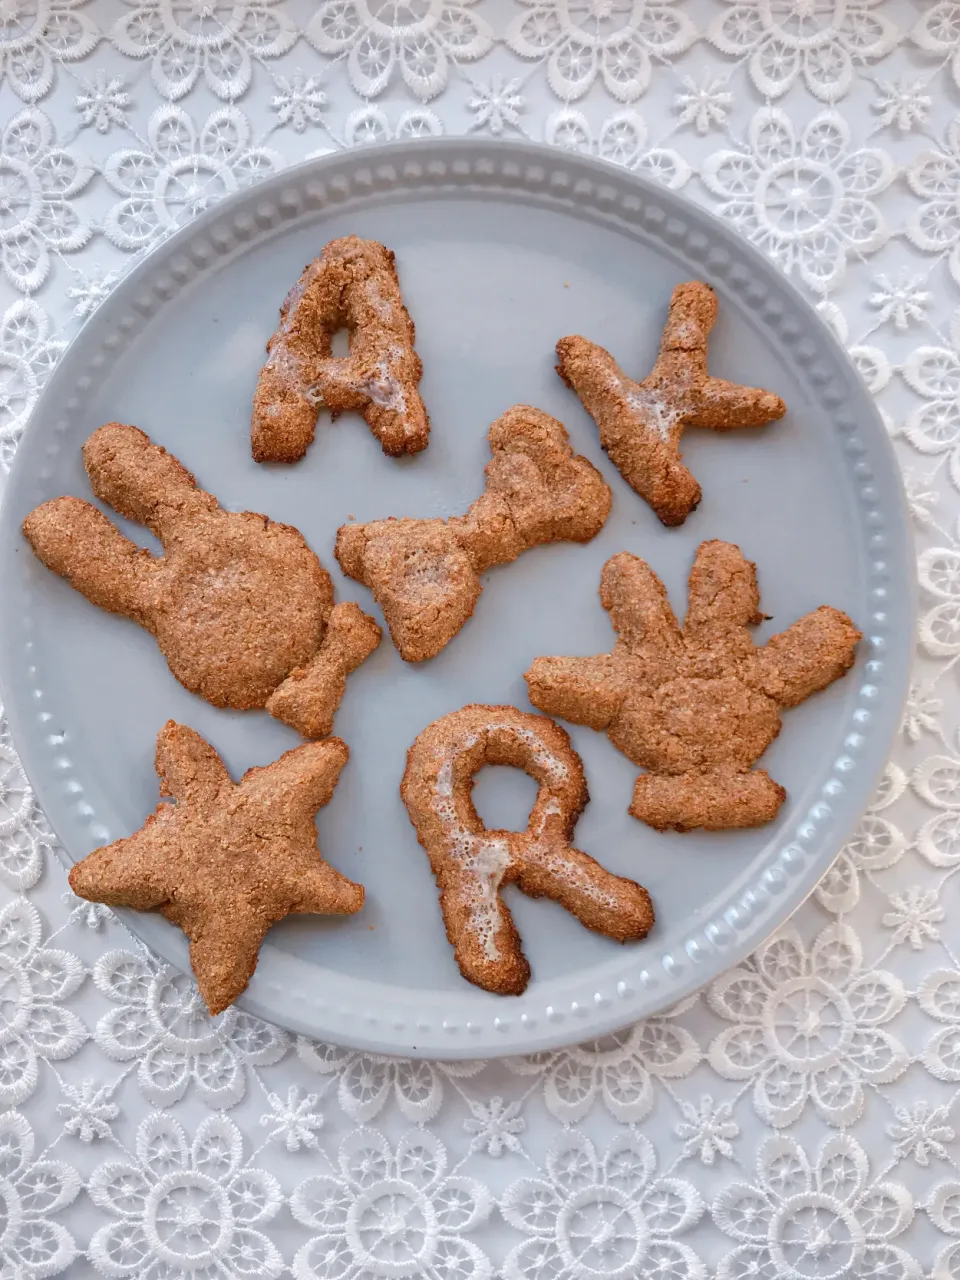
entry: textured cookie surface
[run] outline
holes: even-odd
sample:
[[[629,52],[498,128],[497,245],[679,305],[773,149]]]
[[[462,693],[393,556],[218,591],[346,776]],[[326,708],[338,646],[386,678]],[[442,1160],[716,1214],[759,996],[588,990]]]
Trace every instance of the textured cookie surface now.
[[[380,629],[368,618],[362,644],[334,644],[343,610],[358,610],[356,606],[334,605],[331,579],[298,530],[255,513],[223,511],[213,496],[197,487],[193,476],[173,457],[135,427],[112,423],[97,430],[84,445],[84,461],[94,494],[124,516],[145,526],[163,543],[164,555],[153,556],[123,536],[94,505],[69,496],[47,502],[26,516],[22,530],[40,559],[98,606],[136,620],[154,635],[175,676],[186,688],[217,706],[244,709],[263,707],[291,673],[315,668],[314,698],[297,721],[291,712],[282,717],[306,734],[320,725],[328,734],[346,675],[376,646]]]
[[[318,259],[307,266],[281,308],[281,324],[267,344],[268,359],[261,371],[255,393],[251,429],[252,452],[257,461],[293,462],[302,457],[313,439],[319,410],[324,405],[335,418],[342,410],[359,410],[387,455],[413,454],[428,444],[429,420],[418,391],[423,366],[414,348],[415,328],[402,299],[393,253],[377,242],[350,236],[329,242]],[[332,337],[344,327],[349,330],[349,356],[333,357]]]
[[[630,813],[657,829],[725,828],[761,825],[774,817],[787,794],[765,771],[751,768],[781,730],[780,712],[828,686],[850,669],[861,634],[846,614],[824,605],[757,648],[748,629],[762,620],[755,568],[733,544],[716,541],[701,544],[689,579],[689,607],[683,628],[678,625],[661,582],[644,561],[625,552],[612,557],[602,569],[600,601],[609,612],[618,639],[612,652],[591,657],[543,657],[536,660],[525,675],[531,703],[547,713],[606,732],[614,745],[646,771],[637,781]]]
[[[492,425],[488,434],[492,457],[485,470],[485,490],[464,515],[446,520],[400,518],[342,526],[337,535],[336,556],[344,572],[370,588],[383,613],[395,645],[405,661],[418,662],[435,656],[458,632],[472,614],[481,592],[480,574],[495,565],[511,562],[523,551],[540,544],[561,541],[587,542],[597,534],[610,510],[611,492],[599,472],[584,458],[573,453],[563,424],[535,408],[515,405]]]
[[[497,994],[520,994],[526,987],[531,973],[512,916],[499,895],[503,886],[514,882],[527,896],[553,898],[591,929],[622,942],[644,938],[655,920],[648,892],[639,885],[608,872],[592,858],[571,846],[574,827],[589,798],[582,766],[566,732],[550,720],[507,706],[470,705],[429,725],[411,746],[400,792],[436,877],[447,935],[464,978]],[[473,777],[485,765],[506,765],[526,771],[540,786],[525,832],[487,830],[481,821],[471,800]]]
[[[557,372],[576,393],[598,426],[602,445],[629,484],[648,502],[665,525],[680,525],[701,500],[700,486],[680,459],[680,441],[684,426],[691,425],[722,431],[763,425],[784,415],[786,408],[780,397],[760,389],[742,386],[709,375],[707,367],[707,340],[718,310],[714,290],[700,282],[689,282],[674,289],[656,365],[644,380],[636,383],[626,375],[608,351],[580,336],[563,337],[557,344]]]
[[[169,721],[158,735],[156,759],[161,795],[172,797],[175,803],[161,803],[136,834],[93,852],[71,869],[69,881],[76,895],[112,906],[158,911],[182,929],[189,939],[191,962],[201,994],[213,1015],[225,1009],[245,989],[255,969],[261,942],[270,926],[291,913],[353,914],[363,906],[364,890],[326,864],[317,848],[314,813],[329,802],[349,752],[339,738],[301,745],[266,767],[249,769],[235,785],[215,750],[191,728]]]

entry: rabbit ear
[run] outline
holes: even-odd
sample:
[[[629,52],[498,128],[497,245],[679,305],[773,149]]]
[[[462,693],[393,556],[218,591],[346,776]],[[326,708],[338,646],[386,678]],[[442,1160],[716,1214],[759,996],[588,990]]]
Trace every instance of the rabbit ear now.
[[[612,622],[620,640],[631,653],[657,663],[668,661],[682,651],[680,631],[662,583],[646,562],[630,553],[620,552],[605,563],[601,577],[600,602],[610,613]]]
[[[750,654],[754,645],[747,628],[762,621],[755,567],[734,544],[714,540],[701,543],[689,579],[689,603],[684,628],[684,635],[688,643],[705,648],[717,648],[736,654]]]
[[[62,497],[47,502],[30,513],[23,522],[23,533],[42,562],[54,572],[65,578],[92,603],[106,610],[128,616],[149,628],[147,583],[158,562],[122,535],[102,513],[89,503],[73,497]]]
[[[118,513],[143,525],[162,540],[186,517],[200,510],[214,510],[218,507],[214,497],[197,488],[195,478],[167,451],[152,443],[147,435],[135,427],[112,422],[100,428],[87,440],[83,448],[84,461],[92,489],[98,498],[110,504]]]

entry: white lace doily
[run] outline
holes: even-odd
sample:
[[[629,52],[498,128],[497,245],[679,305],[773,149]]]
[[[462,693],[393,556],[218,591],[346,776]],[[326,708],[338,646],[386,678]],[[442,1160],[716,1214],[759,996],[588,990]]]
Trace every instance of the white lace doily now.
[[[154,963],[103,908],[74,900],[8,736],[0,737],[0,1099],[0,1276],[294,1277],[303,1280],[655,1277],[661,1280],[867,1277],[960,1280],[960,880],[960,213],[960,3],[952,0],[172,0],[0,0],[0,464],[5,472],[40,388],[76,327],[145,249],[220,196],[296,159],[373,141],[445,132],[531,137],[645,171],[721,213],[788,271],[848,347],[882,409],[904,469],[917,538],[922,612],[914,687],[885,782],[859,830],[809,904],[749,962],[673,1012],[598,1044],[506,1063],[429,1064],[387,1060],[298,1041],[233,1010],[211,1022],[188,980]]]

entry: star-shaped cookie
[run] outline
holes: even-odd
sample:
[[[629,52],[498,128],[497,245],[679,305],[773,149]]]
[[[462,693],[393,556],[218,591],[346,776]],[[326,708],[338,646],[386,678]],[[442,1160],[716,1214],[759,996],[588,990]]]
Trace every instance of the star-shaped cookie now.
[[[712,287],[694,280],[680,285],[673,291],[658,357],[652,370],[640,383],[629,378],[607,350],[579,335],[564,337],[557,342],[558,374],[576,393],[598,426],[602,445],[631,487],[649,503],[665,526],[681,525],[702,498],[699,484],[682,462],[679,444],[685,425],[722,431],[760,426],[782,417],[787,408],[776,394],[709,376],[707,364],[707,339],[717,316],[717,298]]]
[[[861,634],[846,614],[823,605],[756,647],[748,629],[762,620],[755,568],[734,544],[711,540],[700,545],[689,580],[689,607],[683,627],[678,624],[660,580],[643,560],[626,552],[611,557],[602,571],[600,597],[618,635],[613,651],[592,657],[538,657],[525,675],[531,702],[543,712],[608,733],[611,743],[646,771],[637,781],[630,813],[658,830],[719,829],[761,825],[775,816],[787,794],[765,771],[751,768],[781,730],[780,710],[793,707],[842,676],[851,667]]]
[[[183,929],[190,941],[190,958],[199,989],[212,1015],[221,1012],[243,992],[256,966],[260,944],[269,928],[290,913],[354,914],[363,906],[364,890],[327,865],[317,849],[314,813],[329,802],[349,752],[342,740],[333,737],[294,748],[266,767],[250,768],[235,785],[216,751],[191,728],[169,720],[157,737],[156,763],[161,796],[173,797],[175,804],[161,803],[136,834],[94,851],[71,869],[69,882],[78,896],[111,906],[158,911]]]

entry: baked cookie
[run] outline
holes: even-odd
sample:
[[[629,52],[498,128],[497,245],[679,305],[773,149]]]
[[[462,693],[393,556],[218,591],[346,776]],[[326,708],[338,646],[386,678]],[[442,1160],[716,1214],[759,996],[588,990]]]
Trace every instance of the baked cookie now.
[[[515,406],[493,423],[488,434],[492,457],[485,470],[485,490],[464,516],[447,519],[389,519],[340,527],[335,553],[344,573],[369,587],[383,612],[394,643],[405,661],[419,662],[437,655],[472,615],[482,589],[479,575],[495,565],[511,562],[524,550],[540,544],[559,541],[588,542],[600,530],[610,510],[611,492],[599,472],[584,458],[573,453],[563,424],[533,407]]]
[[[319,408],[324,405],[335,419],[343,410],[359,410],[387,455],[415,454],[428,446],[429,420],[418,391],[423,366],[414,348],[415,329],[401,296],[393,253],[377,242],[350,236],[329,242],[318,259],[308,265],[280,308],[281,324],[267,344],[268,359],[260,374],[254,398],[251,433],[255,461],[293,462],[302,458],[313,439]],[[342,327],[349,330],[349,355],[342,358],[332,356],[332,338]]]
[[[314,814],[328,803],[350,752],[337,737],[296,747],[268,766],[249,769],[235,785],[215,750],[191,728],[169,721],[158,734],[156,756],[161,796],[172,797],[175,803],[160,803],[138,832],[93,852],[73,867],[68,878],[73,892],[88,900],[143,911],[157,911],[181,928],[190,940],[190,957],[197,984],[212,1015],[221,1012],[244,991],[256,966],[260,945],[269,927],[291,913],[354,914],[363,906],[364,890],[328,865],[318,852]]]
[[[531,973],[511,914],[500,898],[501,887],[514,882],[528,897],[547,897],[557,902],[589,928],[623,943],[644,938],[655,921],[648,891],[632,881],[613,875],[571,844],[574,827],[589,798],[581,762],[565,731],[550,720],[507,706],[469,705],[432,723],[418,737],[409,751],[400,792],[419,839],[429,858],[437,882],[446,931],[464,978],[496,994],[517,995],[525,990]],[[495,831],[485,828],[471,800],[474,775],[486,764],[521,768],[538,782],[539,789],[525,832]]]
[[[659,830],[718,829],[758,826],[774,818],[787,793],[765,771],[751,768],[781,730],[780,710],[795,706],[840,677],[851,667],[861,634],[846,614],[823,605],[757,648],[747,628],[762,621],[755,568],[733,544],[711,540],[700,545],[689,580],[689,607],[683,628],[678,625],[659,579],[642,559],[624,552],[612,557],[602,569],[600,603],[610,612],[617,639],[613,652],[592,657],[538,657],[525,675],[531,702],[542,711],[607,733],[614,746],[647,771],[636,783],[630,814]]]
[[[23,522],[23,532],[39,558],[97,606],[130,617],[154,635],[176,678],[189,690],[217,706],[244,709],[264,707],[309,738],[328,735],[350,671],[360,665],[379,643],[380,628],[353,603],[334,605],[331,579],[298,530],[254,513],[224,511],[179,462],[135,427],[110,423],[94,433],[82,448],[93,493],[123,516],[147,527],[164,545],[164,555],[155,557],[129,540],[93,505],[71,496],[54,499],[33,510]]]
[[[712,287],[697,281],[681,284],[673,292],[658,358],[651,373],[640,383],[628,378],[608,351],[580,336],[566,336],[557,342],[558,374],[577,394],[598,427],[603,448],[634,490],[649,503],[665,526],[681,525],[701,499],[701,487],[681,461],[680,438],[687,425],[722,431],[760,426],[782,417],[787,407],[779,397],[764,390],[741,386],[707,374],[707,340],[717,315],[717,299]]]

